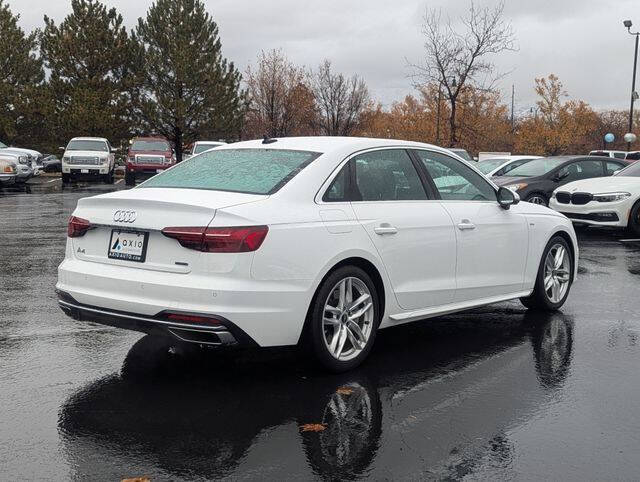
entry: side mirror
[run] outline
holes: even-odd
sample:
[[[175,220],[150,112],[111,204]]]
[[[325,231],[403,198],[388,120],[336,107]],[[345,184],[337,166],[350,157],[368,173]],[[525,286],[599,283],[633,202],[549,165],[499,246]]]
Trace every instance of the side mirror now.
[[[497,196],[498,204],[504,209],[509,209],[511,205],[515,205],[519,203],[520,199],[519,195],[515,192],[505,187],[501,187],[498,189]]]
[[[554,182],[558,182],[567,177],[568,175],[569,177],[569,171],[561,171],[557,173],[556,173],[553,179]]]
[[[111,153],[115,153],[119,152],[120,149],[118,148],[114,148],[112,147],[110,151]]]
[[[65,147],[60,146],[58,149],[62,151],[65,151]]]

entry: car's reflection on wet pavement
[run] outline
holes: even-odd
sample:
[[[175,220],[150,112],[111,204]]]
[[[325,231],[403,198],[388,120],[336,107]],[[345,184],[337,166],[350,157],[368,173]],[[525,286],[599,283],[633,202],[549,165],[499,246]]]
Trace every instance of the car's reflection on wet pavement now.
[[[224,352],[185,349],[154,338],[67,319],[56,307],[52,287],[64,237],[64,220],[83,190],[79,188],[48,196],[36,193],[0,197],[0,205],[18,207],[26,215],[0,221],[0,279],[5,297],[0,315],[1,419],[3,430],[0,458],[4,478],[113,480],[145,474],[154,480],[255,479],[485,479],[637,479],[640,448],[640,377],[638,370],[640,243],[622,243],[620,232],[579,232],[581,251],[580,276],[562,313],[529,313],[516,301],[382,331],[369,360],[354,372],[330,376],[311,367],[292,350]]]
[[[572,346],[572,322],[558,313],[536,321],[521,315],[502,315],[519,318],[518,324],[510,320],[508,329],[491,313],[476,313],[475,326],[456,320],[385,333],[371,361],[357,371],[337,376],[327,376],[302,368],[295,356],[236,360],[233,355],[179,353],[149,335],[136,342],[126,356],[120,375],[110,375],[89,384],[67,399],[60,413],[60,431],[68,454],[81,475],[91,473],[104,450],[120,461],[115,467],[128,466],[147,473],[146,461],[153,460],[168,474],[186,478],[195,477],[213,478],[234,475],[256,445],[275,443],[274,458],[255,468],[273,480],[304,473],[307,464],[316,475],[329,478],[356,478],[388,464],[404,450],[419,452],[419,456],[386,474],[409,477],[425,472],[436,476],[453,474],[491,447],[509,426],[552,401],[554,390],[561,386],[569,370]],[[264,438],[265,431],[290,424],[301,433],[294,437]],[[289,466],[288,454],[302,451],[306,454],[302,467]],[[106,476],[120,477],[121,469]]]

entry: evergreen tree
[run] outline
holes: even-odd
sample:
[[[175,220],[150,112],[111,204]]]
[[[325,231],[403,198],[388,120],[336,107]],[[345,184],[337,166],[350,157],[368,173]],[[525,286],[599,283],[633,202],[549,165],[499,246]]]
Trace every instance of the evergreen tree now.
[[[217,25],[206,11],[203,2],[199,0],[157,0],[149,9],[145,19],[139,19],[136,33],[145,50],[144,81],[139,113],[149,129],[163,135],[174,144],[178,162],[182,159],[183,146],[200,138],[219,139],[236,139],[239,135],[247,97],[240,87],[241,76],[232,62],[228,62],[222,55]]]
[[[13,15],[5,1],[0,0],[0,141],[9,144],[30,147],[42,147],[38,144],[34,144],[34,139],[38,138],[42,130],[42,109],[47,107],[47,103],[43,97],[43,89],[44,73],[41,59],[36,55],[37,47],[37,31],[27,35],[17,24],[19,16]]]
[[[122,16],[113,8],[109,9],[97,0],[72,0],[72,13],[67,16],[60,25],[56,26],[53,20],[45,16],[45,27],[40,39],[41,51],[46,67],[51,70],[49,85],[53,100],[53,117],[51,123],[60,142],[66,142],[70,137],[83,135],[105,137],[117,145],[131,135],[132,97],[136,91],[139,70],[142,62],[141,49],[125,29]]]

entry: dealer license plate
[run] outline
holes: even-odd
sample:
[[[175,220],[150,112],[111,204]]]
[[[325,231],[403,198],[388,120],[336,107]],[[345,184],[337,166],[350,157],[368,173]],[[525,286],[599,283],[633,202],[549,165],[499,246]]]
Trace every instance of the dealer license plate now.
[[[108,251],[108,258],[139,262],[145,262],[148,239],[148,232],[137,231],[117,229],[112,229],[111,234]]]

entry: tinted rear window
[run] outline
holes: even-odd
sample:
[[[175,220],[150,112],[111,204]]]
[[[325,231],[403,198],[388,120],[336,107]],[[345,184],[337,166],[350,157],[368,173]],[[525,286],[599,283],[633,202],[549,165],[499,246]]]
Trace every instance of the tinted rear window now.
[[[139,186],[147,188],[151,187],[217,190],[255,194],[272,194],[283,186],[307,165],[321,154],[316,152],[272,149],[222,149],[209,151],[185,161],[166,171],[155,176]]]

